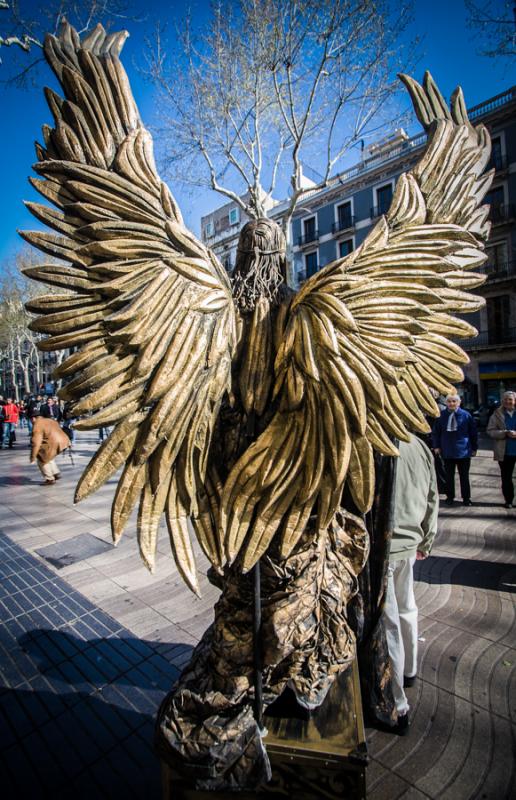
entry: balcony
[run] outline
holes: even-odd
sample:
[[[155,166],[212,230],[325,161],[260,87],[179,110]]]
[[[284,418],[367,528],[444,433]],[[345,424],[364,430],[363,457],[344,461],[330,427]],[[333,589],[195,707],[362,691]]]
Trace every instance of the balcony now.
[[[319,237],[319,233],[317,230],[307,231],[304,235],[298,237],[298,246],[302,247],[308,244],[313,243],[318,241]]]
[[[390,205],[390,201],[388,206],[385,208],[382,206],[376,206],[371,208],[370,211],[370,215],[371,219],[373,219],[388,213]]]
[[[478,336],[465,340],[456,339],[457,343],[466,351],[488,348],[498,348],[505,345],[516,345],[516,327],[506,328],[502,330],[498,329],[479,332]]]
[[[511,260],[507,261],[494,263],[487,262],[475,270],[481,273],[486,274],[490,281],[504,280],[516,276],[516,260]]]
[[[355,225],[355,217],[351,215],[347,215],[338,221],[332,224],[332,233],[336,234],[349,229],[353,228]]]
[[[502,224],[506,223],[515,218],[515,204],[510,204],[492,205],[490,209],[489,218],[493,225]]]

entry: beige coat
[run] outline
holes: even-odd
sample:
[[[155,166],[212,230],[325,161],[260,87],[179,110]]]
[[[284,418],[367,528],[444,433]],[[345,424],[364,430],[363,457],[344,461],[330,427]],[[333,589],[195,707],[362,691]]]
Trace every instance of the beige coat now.
[[[494,459],[497,461],[503,461],[505,455],[506,443],[506,431],[504,414],[504,410],[503,406],[501,406],[495,410],[491,416],[487,428],[487,433],[494,441]]]
[[[41,463],[46,464],[53,460],[57,454],[70,447],[70,440],[55,420],[39,416],[34,419],[32,438],[31,457],[31,464],[37,458]]]

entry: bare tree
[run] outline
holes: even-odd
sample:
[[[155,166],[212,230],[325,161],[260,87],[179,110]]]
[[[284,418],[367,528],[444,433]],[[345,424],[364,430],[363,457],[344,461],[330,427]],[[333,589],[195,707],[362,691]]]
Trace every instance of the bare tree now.
[[[319,186],[324,187],[350,148],[384,123],[393,108],[388,104],[398,86],[394,75],[401,65],[399,37],[410,19],[408,4],[373,0],[222,0],[214,9],[210,26],[196,35],[189,21],[177,35],[180,48],[168,53],[163,29],[158,29],[155,42],[149,47],[149,74],[161,90],[164,101],[160,142],[172,178],[211,188],[238,204],[249,217],[266,216],[272,194],[281,180],[289,189],[290,202],[283,222],[286,228],[295,208],[309,189],[302,177],[302,163],[315,163],[322,174]]]
[[[38,67],[43,61],[42,49],[45,33],[56,33],[62,19],[67,18],[77,29],[80,33],[87,31],[98,22],[102,22],[107,28],[115,21],[126,17],[130,9],[130,3],[125,0],[49,0],[43,3],[32,3],[27,0],[0,0],[0,65],[3,64],[3,80],[24,88],[30,81],[34,82],[38,73]],[[13,48],[8,58],[2,58],[2,48]]]
[[[480,54],[489,57],[506,57],[512,61],[516,56],[516,0],[491,0],[481,3],[465,0],[466,8],[468,12],[468,26],[475,30],[477,37],[481,43]]]
[[[33,316],[25,309],[25,303],[39,293],[33,282],[24,277],[21,271],[24,267],[35,265],[38,254],[29,247],[24,247],[13,260],[2,264],[0,287],[0,362],[4,375],[4,390],[9,386],[19,400],[19,381],[21,377],[24,394],[35,391],[53,367],[63,359],[65,352],[50,356],[53,364],[47,364],[45,360],[49,355],[38,350],[37,345],[41,335],[28,329]]]

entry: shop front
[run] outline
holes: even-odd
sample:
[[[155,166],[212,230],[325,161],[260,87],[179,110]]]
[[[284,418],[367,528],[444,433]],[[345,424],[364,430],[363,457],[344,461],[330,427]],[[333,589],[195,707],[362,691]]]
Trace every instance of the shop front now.
[[[497,404],[500,400],[502,395],[505,391],[512,390],[516,391],[516,360],[503,361],[479,363],[479,374],[481,389],[481,396],[484,403],[488,405]]]

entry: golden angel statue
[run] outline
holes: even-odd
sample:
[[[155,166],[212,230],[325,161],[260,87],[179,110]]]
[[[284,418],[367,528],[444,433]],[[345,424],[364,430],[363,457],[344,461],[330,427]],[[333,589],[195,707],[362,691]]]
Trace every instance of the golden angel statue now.
[[[47,36],[44,52],[63,89],[64,98],[45,90],[55,124],[43,127],[44,145],[37,145],[34,186],[52,206],[28,203],[33,214],[56,232],[24,232],[25,239],[62,262],[26,269],[31,278],[66,291],[46,294],[30,302],[34,330],[46,334],[42,350],[71,350],[54,375],[67,381],[59,396],[69,402],[79,430],[114,425],[113,432],[91,460],[77,486],[76,501],[85,498],[121,469],[110,519],[115,542],[120,538],[134,507],[138,505],[137,532],[141,557],[152,569],[161,519],[164,514],[178,571],[194,592],[198,592],[193,535],[212,564],[212,578],[223,589],[214,622],[158,716],[158,739],[164,756],[192,771],[200,788],[232,788],[252,784],[267,758],[253,714],[252,568],[261,560],[264,699],[270,701],[288,684],[307,708],[320,704],[334,677],[351,662],[355,639],[345,613],[369,550],[363,515],[374,501],[374,453],[397,456],[396,439],[407,440],[410,431],[428,431],[425,415],[438,415],[433,391],[448,393],[463,376],[461,365],[469,360],[454,339],[475,335],[475,329],[458,315],[478,309],[484,300],[466,291],[483,283],[484,276],[472,271],[484,262],[488,207],[480,204],[493,176],[484,173],[491,152],[488,132],[470,124],[460,88],[448,107],[428,72],[422,85],[402,75],[429,141],[417,167],[399,178],[391,206],[357,250],[320,270],[295,293],[286,284],[285,236],[276,222],[261,218],[248,223],[241,232],[236,270],[231,280],[213,253],[185,227],[176,202],[156,172],[150,135],[143,126],[119,57],[126,33],[107,35],[100,25],[82,40],[66,22],[57,37]],[[225,748],[231,755],[226,760],[212,753]]]

